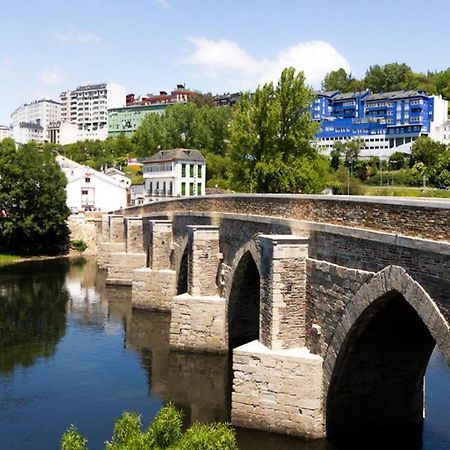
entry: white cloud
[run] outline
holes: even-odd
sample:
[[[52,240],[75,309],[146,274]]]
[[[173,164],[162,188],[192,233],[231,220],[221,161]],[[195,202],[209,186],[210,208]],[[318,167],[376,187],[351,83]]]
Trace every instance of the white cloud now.
[[[56,41],[62,43],[90,44],[98,44],[101,40],[99,36],[96,33],[87,31],[85,32],[73,29],[71,29],[63,33],[59,33],[54,36]]]
[[[170,8],[170,6],[167,0],[154,0],[155,3],[159,6],[164,9],[166,9]]]
[[[39,79],[42,83],[50,85],[57,84],[61,82],[63,78],[63,75],[61,70],[57,68],[53,68],[51,69],[45,70],[40,73],[39,78]]]
[[[188,39],[193,47],[192,52],[181,62],[197,67],[210,78],[219,78],[228,80],[228,87],[236,89],[251,89],[262,83],[278,80],[282,70],[286,67],[291,66],[304,71],[307,82],[312,85],[317,87],[328,72],[343,67],[347,72],[351,71],[350,65],[346,58],[342,55],[329,43],[322,41],[315,41],[301,42],[281,51],[272,59],[254,57],[236,43],[228,40],[219,40],[215,41],[204,38],[192,37]]]

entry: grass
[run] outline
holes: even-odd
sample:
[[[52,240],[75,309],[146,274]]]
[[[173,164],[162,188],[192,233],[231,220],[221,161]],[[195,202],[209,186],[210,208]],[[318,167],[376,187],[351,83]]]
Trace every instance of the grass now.
[[[21,258],[17,256],[11,255],[0,254],[0,266],[3,266],[15,263],[21,260]]]
[[[414,197],[437,198],[450,199],[450,190],[437,189],[431,188],[420,188],[400,186],[388,186],[384,187],[362,185],[357,187],[357,194],[371,196],[384,196],[407,197]]]

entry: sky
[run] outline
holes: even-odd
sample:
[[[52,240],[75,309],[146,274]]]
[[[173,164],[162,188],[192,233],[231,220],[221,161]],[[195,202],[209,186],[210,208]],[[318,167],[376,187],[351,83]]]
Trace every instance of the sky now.
[[[277,79],[283,67],[293,66],[304,71],[309,84],[317,89],[326,72],[342,67],[361,78],[370,64],[407,63],[416,71],[441,70],[450,66],[450,2],[446,0],[347,0],[121,0],[28,0],[24,2],[0,0],[0,124],[9,124],[11,112],[22,104],[42,98],[59,99],[60,92],[91,82],[113,82],[121,84],[129,92],[137,95],[169,90],[179,83],[204,92],[219,93],[253,89],[259,84]]]

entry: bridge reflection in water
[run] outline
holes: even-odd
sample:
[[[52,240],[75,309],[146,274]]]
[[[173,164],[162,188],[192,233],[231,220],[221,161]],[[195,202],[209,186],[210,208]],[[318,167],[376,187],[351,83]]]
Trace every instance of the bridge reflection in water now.
[[[0,434],[9,449],[20,448],[40,449],[53,448],[58,433],[73,421],[89,437],[91,449],[102,448],[101,443],[110,435],[113,419],[119,410],[134,409],[143,414],[145,421],[149,421],[163,402],[171,401],[184,410],[186,424],[195,422],[230,421],[231,366],[228,355],[220,355],[170,351],[170,314],[136,310],[131,308],[131,292],[129,288],[106,286],[104,273],[97,271],[95,261],[90,260],[85,264],[62,260],[22,265],[0,271],[0,303],[2,322],[0,338]],[[257,449],[264,450],[314,450],[358,448],[388,448],[396,439],[402,448],[438,449],[450,443],[447,424],[450,420],[448,401],[450,397],[450,372],[440,354],[434,354],[429,365],[426,387],[427,415],[424,432],[397,429],[392,433],[381,435],[381,445],[367,435],[357,437],[357,441],[348,440],[331,444],[323,440],[307,441],[269,433],[238,429],[239,449],[244,450]],[[350,378],[341,380],[342,386],[359,382]],[[370,341],[360,336],[360,346],[370,346]],[[36,390],[27,397],[24,383]],[[380,309],[388,318],[396,316],[388,309]],[[30,422],[41,428],[34,435],[31,431]],[[61,393],[54,387],[63,382]],[[109,396],[114,397],[114,408],[108,409],[112,402]],[[30,329],[35,338],[28,339]],[[355,364],[365,363],[357,358]],[[90,406],[93,416],[85,407]],[[102,417],[94,412],[102,411]]]

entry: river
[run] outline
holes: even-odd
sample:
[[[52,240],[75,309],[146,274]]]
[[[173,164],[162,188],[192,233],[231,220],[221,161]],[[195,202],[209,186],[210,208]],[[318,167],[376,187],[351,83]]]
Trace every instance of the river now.
[[[60,437],[72,423],[87,437],[89,450],[103,450],[105,440],[109,439],[114,421],[125,410],[140,412],[145,426],[166,402],[171,401],[183,410],[186,424],[198,421],[229,421],[230,387],[231,373],[228,356],[169,352],[169,314],[131,310],[131,289],[105,286],[105,273],[97,271],[95,261],[76,258],[23,263],[0,268],[0,450],[58,450]],[[426,419],[422,430],[396,430],[376,438],[380,443],[375,444],[374,437],[359,437],[357,442],[346,441],[332,444],[325,440],[309,441],[256,431],[237,429],[239,450],[320,450],[358,448],[450,449],[450,370],[439,351],[434,351],[426,373]]]

